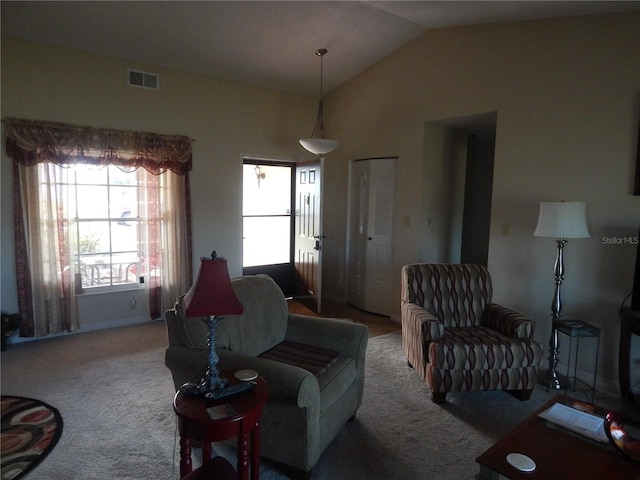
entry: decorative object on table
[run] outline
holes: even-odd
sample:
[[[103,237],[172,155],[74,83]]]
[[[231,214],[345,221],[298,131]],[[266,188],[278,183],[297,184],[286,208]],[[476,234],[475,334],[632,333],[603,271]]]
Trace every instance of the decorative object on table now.
[[[315,52],[320,58],[320,94],[318,111],[315,126],[310,138],[304,138],[299,140],[299,143],[308,151],[317,155],[325,154],[330,152],[336,148],[339,144],[339,141],[328,139],[324,128],[323,107],[323,58],[327,51],[326,49],[319,49]]]
[[[225,388],[227,384],[226,379],[219,376],[217,367],[218,357],[215,348],[216,324],[226,315],[243,314],[243,308],[232,288],[227,268],[227,260],[217,256],[215,250],[210,259],[201,258],[201,267],[191,288],[184,297],[184,308],[186,318],[195,317],[205,317],[208,325],[208,345],[209,349],[207,371],[197,388],[197,394],[210,398],[214,396],[216,391]]]
[[[1,314],[1,349],[3,352],[6,348],[7,340],[12,333],[12,332],[18,329],[20,324],[20,314],[11,314],[3,312]]]
[[[2,396],[0,400],[2,415],[0,443],[1,447],[1,479],[16,480],[22,478],[42,461],[50,453],[57,443],[62,433],[63,425],[62,418],[58,410],[43,402],[34,399],[10,396]]]
[[[556,324],[560,317],[562,308],[561,295],[561,286],[564,276],[564,247],[568,239],[575,238],[586,238],[590,236],[586,221],[586,204],[582,202],[541,202],[537,227],[534,232],[534,236],[556,239],[557,249],[556,259],[554,265],[554,274],[555,288],[551,307],[552,325],[549,343],[549,363],[547,377],[544,384],[549,389],[558,390],[564,388],[556,370],[558,362],[558,338]]]
[[[616,410],[610,412],[606,415],[604,423],[606,435],[613,444],[619,450],[625,455],[634,460],[640,463],[640,424],[631,425],[631,420],[624,410]],[[633,431],[635,436],[630,433]]]

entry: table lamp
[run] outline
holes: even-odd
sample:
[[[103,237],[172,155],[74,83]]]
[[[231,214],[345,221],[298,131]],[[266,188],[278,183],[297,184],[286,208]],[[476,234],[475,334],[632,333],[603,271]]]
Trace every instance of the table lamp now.
[[[552,327],[549,345],[549,359],[548,376],[546,386],[550,389],[558,390],[564,388],[561,384],[556,371],[558,360],[558,336],[556,324],[560,317],[562,308],[561,295],[561,285],[564,275],[564,264],[563,251],[568,238],[585,238],[590,237],[586,221],[586,204],[582,202],[541,202],[540,207],[538,223],[533,236],[556,239],[557,247],[556,259],[554,265],[554,272],[555,290],[551,306],[552,314]]]
[[[233,291],[225,259],[217,256],[215,250],[210,259],[201,257],[201,265],[193,285],[184,297],[183,302],[186,318],[198,317],[206,321],[209,329],[208,336],[208,367],[206,373],[197,388],[197,394],[209,398],[213,392],[226,386],[228,381],[220,376],[217,368],[218,358],[215,348],[215,333],[216,327],[223,315],[243,314],[243,307]]]

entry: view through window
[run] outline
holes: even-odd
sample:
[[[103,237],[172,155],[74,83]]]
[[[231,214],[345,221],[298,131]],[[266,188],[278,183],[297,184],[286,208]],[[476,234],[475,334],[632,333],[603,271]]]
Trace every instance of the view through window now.
[[[83,288],[104,287],[127,284],[135,284],[140,273],[141,256],[140,252],[142,219],[139,211],[140,199],[140,179],[146,175],[136,170],[124,171],[114,166],[99,167],[87,165],[73,165],[69,183],[70,216],[75,218],[72,240],[72,249],[77,270],[80,274]]]
[[[291,197],[292,165],[280,165],[253,163],[249,160],[245,160],[243,167],[243,267],[247,267],[291,263],[291,237],[292,201]]]

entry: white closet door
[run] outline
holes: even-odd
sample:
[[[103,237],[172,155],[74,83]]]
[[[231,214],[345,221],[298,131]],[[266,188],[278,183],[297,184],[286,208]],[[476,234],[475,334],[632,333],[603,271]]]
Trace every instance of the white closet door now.
[[[357,160],[351,163],[350,227],[349,280],[348,301],[355,306],[369,312],[387,315],[391,314],[392,270],[393,206],[395,177],[395,158]]]

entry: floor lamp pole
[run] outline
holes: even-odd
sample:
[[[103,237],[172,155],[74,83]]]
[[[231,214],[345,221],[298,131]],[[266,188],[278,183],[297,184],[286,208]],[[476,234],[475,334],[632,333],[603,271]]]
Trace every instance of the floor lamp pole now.
[[[554,266],[554,276],[555,286],[554,295],[551,306],[552,314],[552,321],[551,334],[549,342],[549,355],[548,378],[547,388],[557,390],[565,388],[561,383],[556,370],[558,362],[558,342],[557,321],[559,320],[562,308],[561,295],[561,285],[564,273],[563,249],[567,241],[561,238],[556,240],[557,246],[557,254]]]

